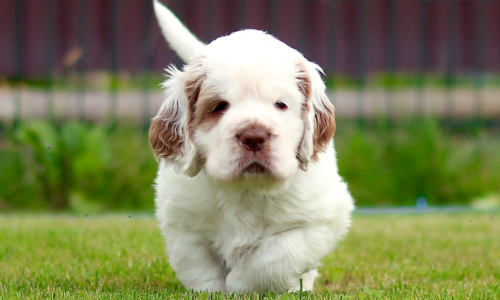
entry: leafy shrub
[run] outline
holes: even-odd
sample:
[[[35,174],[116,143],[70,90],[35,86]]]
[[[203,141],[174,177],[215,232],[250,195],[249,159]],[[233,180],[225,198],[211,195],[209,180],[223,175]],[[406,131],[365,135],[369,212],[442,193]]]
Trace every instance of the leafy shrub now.
[[[383,126],[365,127],[350,125],[342,131],[342,126],[336,138],[336,147],[338,154],[339,170],[349,184],[351,190],[359,205],[413,205],[418,197],[424,197],[432,204],[459,204],[469,203],[473,197],[500,191],[500,155],[496,154],[500,148],[500,139],[492,133],[460,135],[445,130],[434,120],[414,120],[392,127]]]
[[[117,130],[103,126],[85,124],[78,122],[69,123],[59,126],[46,122],[28,122],[7,136],[8,142],[0,151],[2,158],[0,166],[6,171],[1,174],[9,179],[0,183],[0,199],[6,208],[42,208],[56,210],[78,209],[93,210],[126,209],[151,209],[153,205],[153,197],[152,184],[157,165],[148,147],[147,139],[141,130],[124,127]]]
[[[27,122],[0,140],[0,210],[20,209],[72,210],[86,212],[112,210],[152,210],[154,194],[152,186],[157,167],[147,141],[147,132],[136,126],[119,126],[115,128],[78,122],[55,124],[48,122]],[[386,205],[413,205],[418,197],[426,197],[432,205],[468,203],[474,198],[500,193],[500,138],[492,132],[457,134],[444,129],[434,120],[412,120],[389,127],[382,122],[377,126],[360,126],[348,120],[338,120],[338,129],[335,140],[340,172],[347,182],[359,206]]]

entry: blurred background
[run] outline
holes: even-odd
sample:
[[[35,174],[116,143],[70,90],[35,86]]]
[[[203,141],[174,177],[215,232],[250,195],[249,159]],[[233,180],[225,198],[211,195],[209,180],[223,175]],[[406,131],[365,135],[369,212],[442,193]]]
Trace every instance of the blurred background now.
[[[337,129],[335,140],[340,169],[360,207],[414,206],[494,208],[500,205],[500,0],[171,0],[165,2],[196,35],[205,42],[242,28],[255,28],[265,30],[297,49],[324,69],[329,97],[336,107]],[[182,63],[168,47],[159,29],[149,0],[0,0],[0,211],[26,210],[92,212],[117,210],[152,211],[154,206],[152,185],[157,165],[149,148],[147,137],[149,123],[163,101],[159,84],[164,80],[163,69],[172,63],[181,68]]]

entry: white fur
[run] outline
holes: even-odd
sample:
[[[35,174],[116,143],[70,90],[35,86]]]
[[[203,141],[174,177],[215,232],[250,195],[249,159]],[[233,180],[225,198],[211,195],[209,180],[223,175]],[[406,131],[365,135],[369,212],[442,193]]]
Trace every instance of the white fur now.
[[[185,287],[199,291],[248,292],[276,291],[281,292],[298,290],[302,278],[304,290],[312,290],[318,267],[323,256],[329,253],[348,230],[353,202],[346,185],[338,174],[333,141],[326,151],[319,154],[317,162],[310,162],[313,153],[314,109],[321,109],[319,103],[326,100],[325,87],[318,72],[320,68],[306,60],[301,54],[268,34],[255,30],[243,30],[218,39],[206,46],[199,47],[199,43],[166,8],[155,2],[155,9],[164,33],[169,41],[173,38],[182,44],[173,47],[187,63],[199,58],[202,63],[196,72],[205,75],[199,98],[216,96],[229,102],[229,108],[214,126],[194,128],[190,136],[188,128],[188,106],[184,88],[186,83],[193,78],[192,71],[170,70],[170,77],[165,84],[166,99],[156,118],[170,122],[183,140],[183,151],[175,159],[161,159],[156,181],[157,216],[166,241],[170,264]],[[250,174],[242,172],[242,150],[234,136],[243,130],[254,125],[269,131],[271,135],[264,163],[269,171],[265,174]],[[304,65],[311,82],[311,113],[302,116],[302,104],[306,99],[297,87],[297,64]],[[298,156],[309,162],[308,171],[299,168]],[[288,110],[278,110],[274,105],[277,100],[288,105]],[[164,119],[165,111],[175,111],[174,115]],[[171,29],[162,27],[173,25]]]
[[[190,59],[204,48],[204,44],[202,43],[193,35],[189,31],[174,15],[172,12],[156,0],[153,1],[154,9],[161,27],[163,33],[171,47],[176,51],[183,61],[188,62]]]

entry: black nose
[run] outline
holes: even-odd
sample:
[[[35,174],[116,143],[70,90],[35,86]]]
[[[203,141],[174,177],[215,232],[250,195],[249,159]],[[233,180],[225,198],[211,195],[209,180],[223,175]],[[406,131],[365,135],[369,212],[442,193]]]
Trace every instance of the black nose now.
[[[244,130],[241,134],[237,135],[238,140],[241,146],[245,147],[247,150],[256,152],[262,150],[264,146],[264,144],[268,141],[269,137],[269,135],[263,130],[257,130],[251,129],[253,130]]]

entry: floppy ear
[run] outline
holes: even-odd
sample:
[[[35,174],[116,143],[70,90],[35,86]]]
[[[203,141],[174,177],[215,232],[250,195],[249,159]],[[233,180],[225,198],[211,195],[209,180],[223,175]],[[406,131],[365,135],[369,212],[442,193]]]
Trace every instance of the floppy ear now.
[[[200,170],[199,159],[196,147],[193,141],[192,126],[193,119],[197,98],[205,76],[202,70],[201,61],[201,57],[185,67],[183,73],[171,65],[167,71],[169,77],[166,82],[162,85],[165,90],[165,99],[158,113],[153,119],[149,131],[149,142],[156,159],[163,158],[166,162],[174,165],[174,169],[178,172],[182,172],[190,176],[195,176]]]
[[[299,147],[297,158],[299,162],[299,167],[306,172],[307,166],[310,161],[316,162],[318,159],[318,154],[325,151],[329,147],[335,131],[336,126],[334,115],[334,108],[325,93],[326,88],[319,74],[322,71],[320,67],[311,62],[298,64],[298,73],[297,77],[299,89],[304,96],[305,99],[302,110],[302,115],[304,123],[304,131],[302,141]]]

